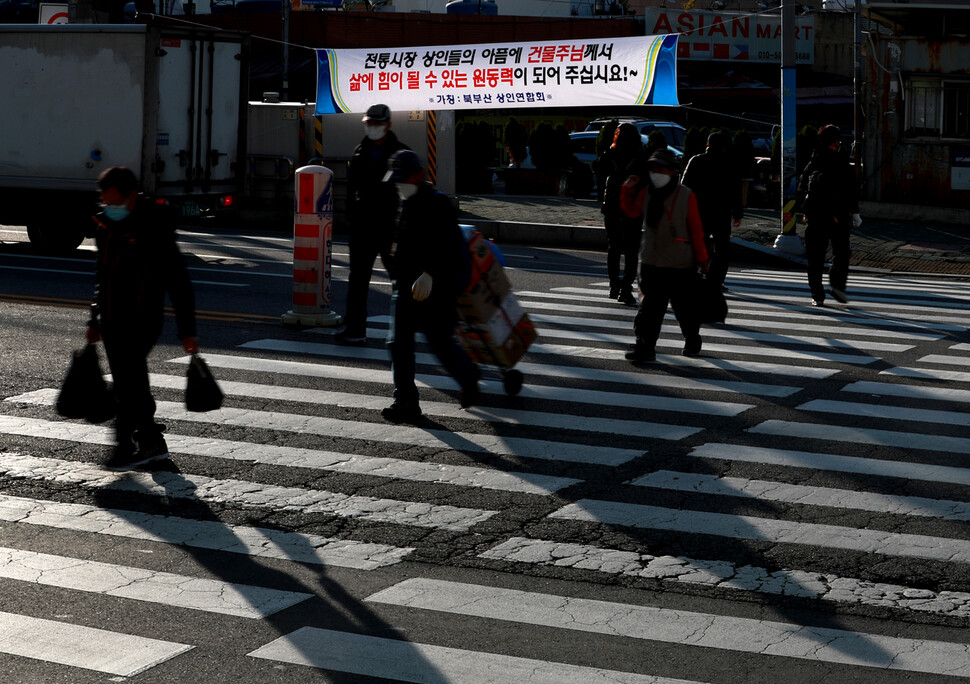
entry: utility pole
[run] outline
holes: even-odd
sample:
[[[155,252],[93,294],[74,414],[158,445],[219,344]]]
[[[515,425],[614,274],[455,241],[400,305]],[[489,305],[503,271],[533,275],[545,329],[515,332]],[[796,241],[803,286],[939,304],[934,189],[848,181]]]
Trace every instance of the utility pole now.
[[[863,88],[864,73],[862,55],[862,17],[861,10],[862,0],[855,0],[854,15],[854,30],[855,34],[854,57],[854,117],[853,121],[854,157],[857,172],[861,178],[864,139]]]
[[[289,75],[289,30],[290,20],[291,0],[283,0],[282,7],[282,78],[281,101],[288,101]]]
[[[775,238],[774,249],[798,255],[804,254],[804,247],[796,231],[795,201],[796,197],[796,113],[795,24],[795,0],[782,0],[782,22],[781,105],[782,137],[781,188],[782,212],[782,232]]]

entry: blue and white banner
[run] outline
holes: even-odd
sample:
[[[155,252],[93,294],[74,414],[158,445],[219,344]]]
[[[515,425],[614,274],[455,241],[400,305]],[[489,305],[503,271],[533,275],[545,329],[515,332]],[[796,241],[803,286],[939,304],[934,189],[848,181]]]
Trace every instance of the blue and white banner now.
[[[318,49],[317,114],[362,112],[375,103],[387,104],[392,110],[475,109],[549,106],[620,105],[646,104],[678,105],[676,60],[677,34],[640,37],[585,39],[515,43],[368,49]]]

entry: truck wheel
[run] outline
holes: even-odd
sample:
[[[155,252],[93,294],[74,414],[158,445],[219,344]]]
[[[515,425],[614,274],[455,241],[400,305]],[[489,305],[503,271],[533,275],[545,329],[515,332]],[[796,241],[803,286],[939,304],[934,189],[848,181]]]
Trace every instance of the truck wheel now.
[[[28,239],[35,247],[42,251],[62,253],[76,250],[85,237],[81,231],[67,228],[62,224],[58,225],[49,223],[27,224]]]

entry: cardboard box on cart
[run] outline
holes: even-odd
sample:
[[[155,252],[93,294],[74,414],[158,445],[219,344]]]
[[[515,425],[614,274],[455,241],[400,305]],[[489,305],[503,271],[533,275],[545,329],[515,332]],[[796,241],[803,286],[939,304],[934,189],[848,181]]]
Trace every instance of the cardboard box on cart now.
[[[505,368],[513,367],[537,338],[536,330],[528,316],[522,309],[515,295],[510,292],[502,300],[486,323],[477,325],[464,324],[459,326],[459,338],[466,352],[477,363]]]

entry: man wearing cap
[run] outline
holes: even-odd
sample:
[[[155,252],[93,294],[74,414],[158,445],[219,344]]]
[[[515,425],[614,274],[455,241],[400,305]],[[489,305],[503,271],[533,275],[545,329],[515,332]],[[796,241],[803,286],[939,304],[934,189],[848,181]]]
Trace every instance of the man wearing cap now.
[[[743,216],[741,174],[729,152],[730,137],[722,131],[709,134],[706,151],[691,158],[684,173],[683,184],[691,189],[696,195],[705,233],[709,236],[713,247],[708,279],[725,289],[724,284],[729,265],[728,258],[732,226],[738,227]]]
[[[348,202],[347,209],[350,228],[349,243],[350,263],[344,329],[335,336],[338,343],[359,346],[366,344],[367,302],[370,282],[376,257],[379,253],[386,268],[395,217],[399,202],[393,184],[384,181],[389,159],[395,152],[407,148],[391,130],[390,110],[386,105],[377,104],[370,107],[363,118],[365,136],[354,152],[348,166]]]
[[[425,181],[425,172],[419,157],[411,150],[402,150],[391,156],[390,169],[383,180],[393,184],[403,203],[398,220],[391,260],[392,289],[392,320],[388,338],[395,389],[393,404],[382,411],[382,416],[392,422],[414,422],[421,417],[415,380],[415,334],[419,331],[423,333],[430,347],[446,370],[460,384],[460,405],[465,409],[477,403],[479,370],[459,346],[454,336],[457,320],[457,299],[466,285],[470,268],[469,261],[461,258],[469,252],[459,228],[455,211],[447,197]]]
[[[621,190],[621,205],[628,216],[643,215],[643,234],[641,243],[639,285],[641,293],[639,309],[634,321],[635,346],[625,357],[637,364],[655,361],[655,351],[668,305],[672,306],[685,340],[683,355],[692,357],[700,355],[702,343],[694,298],[697,288],[697,269],[707,272],[708,258],[697,200],[694,192],[679,182],[676,158],[669,150],[662,149],[653,153],[647,162],[648,178],[642,181],[636,175],[629,178]]]

